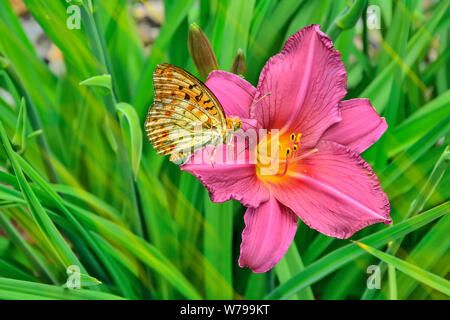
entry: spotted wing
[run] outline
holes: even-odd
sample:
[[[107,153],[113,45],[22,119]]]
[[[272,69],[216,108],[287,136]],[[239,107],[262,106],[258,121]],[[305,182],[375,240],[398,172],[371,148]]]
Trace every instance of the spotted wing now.
[[[184,162],[191,154],[205,145],[220,140],[218,137],[226,126],[225,116],[223,109],[215,96],[200,80],[184,70],[169,64],[159,64],[153,75],[155,94],[154,103],[149,110],[145,126],[148,138],[157,152],[163,155],[171,154],[171,160],[177,163]]]

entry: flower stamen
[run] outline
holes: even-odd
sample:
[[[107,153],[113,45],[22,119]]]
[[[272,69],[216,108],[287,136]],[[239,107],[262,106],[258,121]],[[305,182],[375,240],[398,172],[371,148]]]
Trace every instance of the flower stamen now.
[[[284,168],[283,173],[279,174],[281,173],[276,174],[276,176],[280,176],[280,177],[284,176],[287,172],[289,160],[289,156],[288,158],[290,152],[290,148],[287,148],[286,153],[286,157],[285,164]]]
[[[290,138],[291,142],[295,141],[295,138],[296,136],[293,132],[290,136]]]
[[[300,141],[302,134],[300,133],[290,133],[286,142],[286,136],[284,139],[285,143],[282,142],[283,140],[277,142],[278,147],[275,155],[265,155],[259,151],[258,152],[257,159],[258,163],[261,167],[258,169],[264,168],[264,163],[261,159],[265,159],[271,163],[278,163],[275,173],[271,168],[272,171],[271,176],[278,177],[282,177],[288,174],[288,169],[290,164],[298,160],[303,159],[319,151],[316,148],[304,151],[301,155],[301,148]],[[267,141],[263,144],[259,143],[258,147],[262,146],[267,148],[275,137],[270,136]]]
[[[306,153],[302,155],[295,158],[295,160],[298,160],[303,159],[319,151],[317,150],[319,149],[315,148]]]
[[[285,175],[286,175],[288,168],[290,159],[291,160],[298,160],[303,159],[319,151],[317,150],[319,149],[315,148],[304,154],[300,156],[294,158],[295,152],[292,154],[291,155],[291,150],[292,149],[288,148],[286,150],[286,159],[284,165],[284,169],[282,173],[279,173],[275,175],[281,177]],[[294,151],[297,151],[297,145],[294,145]],[[305,172],[306,174],[306,170],[304,170]]]

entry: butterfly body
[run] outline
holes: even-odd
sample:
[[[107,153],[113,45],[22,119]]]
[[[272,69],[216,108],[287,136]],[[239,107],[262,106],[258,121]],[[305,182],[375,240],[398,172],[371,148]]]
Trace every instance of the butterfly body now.
[[[227,118],[221,104],[211,91],[197,78],[181,68],[168,64],[159,64],[153,75],[155,93],[153,105],[150,107],[145,124],[147,135],[155,150],[160,154],[165,155],[170,154],[170,160],[178,164],[184,163],[194,152],[209,144],[215,146],[225,143],[232,135],[236,131],[242,127],[242,123],[237,117]]]

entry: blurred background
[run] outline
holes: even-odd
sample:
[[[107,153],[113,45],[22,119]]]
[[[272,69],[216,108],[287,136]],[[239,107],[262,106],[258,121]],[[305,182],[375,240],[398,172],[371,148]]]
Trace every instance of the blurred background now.
[[[413,0],[319,0],[138,0],[1,0],[0,8],[0,299],[387,299],[449,299],[449,186],[450,65],[450,20],[449,1]],[[348,99],[356,97],[369,98],[379,114],[386,118],[389,128],[382,138],[361,156],[372,166],[390,200],[393,226],[373,225],[351,237],[370,246],[364,249],[349,241],[330,238],[311,229],[300,221],[296,237],[283,260],[266,274],[255,274],[237,265],[245,208],[235,201],[219,204],[212,203],[204,187],[193,177],[154,152],[143,132],[143,122],[153,98],[152,73],[158,63],[167,62],[183,68],[205,81],[205,76],[192,48],[206,51],[210,43],[219,69],[236,72],[255,85],[264,63],[280,50],[288,36],[311,23],[320,24],[340,52],[348,73]]]

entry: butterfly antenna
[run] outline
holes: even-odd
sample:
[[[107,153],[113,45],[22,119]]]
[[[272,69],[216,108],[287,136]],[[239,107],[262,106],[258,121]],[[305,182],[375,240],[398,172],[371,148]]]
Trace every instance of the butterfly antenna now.
[[[239,118],[240,118],[247,112],[256,105],[262,100],[267,97],[271,95],[271,92],[270,92],[268,93],[267,93],[261,97],[249,107],[243,112]]]
[[[258,129],[258,127],[254,125],[252,125],[252,124],[245,121],[240,120],[243,121],[241,122],[246,124],[250,126],[251,126],[256,129]]]

